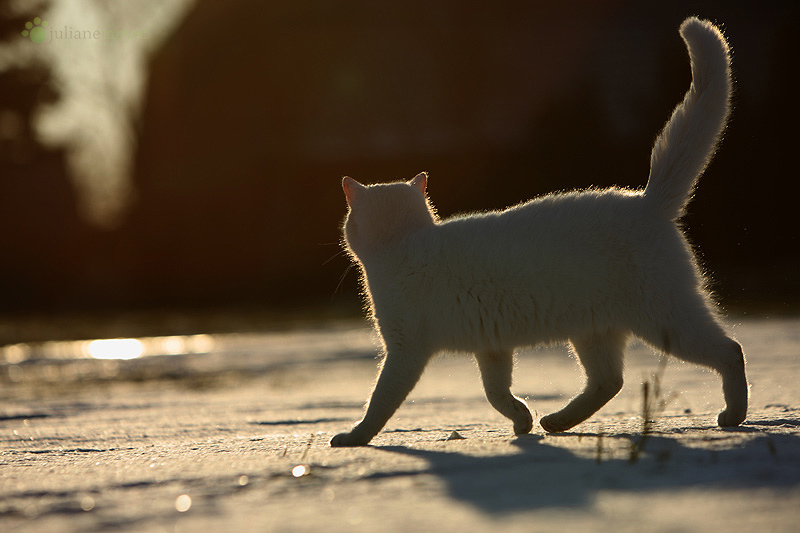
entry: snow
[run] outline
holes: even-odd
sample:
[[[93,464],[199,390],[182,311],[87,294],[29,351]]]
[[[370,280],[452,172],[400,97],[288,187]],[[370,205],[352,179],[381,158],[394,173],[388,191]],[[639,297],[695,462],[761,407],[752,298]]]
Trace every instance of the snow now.
[[[747,421],[739,428],[719,429],[714,422],[722,404],[719,378],[710,372],[670,360],[660,380],[663,404],[639,454],[631,448],[642,439],[642,385],[658,371],[658,357],[641,344],[629,348],[623,392],[593,417],[564,435],[546,435],[536,424],[532,435],[513,436],[510,424],[484,400],[476,365],[466,356],[435,359],[408,400],[368,448],[330,449],[328,439],[357,421],[375,375],[375,338],[363,325],[346,323],[270,334],[215,336],[212,353],[135,359],[115,362],[88,359],[28,362],[0,367],[0,528],[4,531],[373,531],[377,530],[506,531],[668,531],[743,530],[796,531],[800,509],[800,318],[740,319],[733,329],[747,355],[752,402]],[[525,350],[519,355],[514,388],[538,417],[562,406],[582,386],[581,372],[564,348]]]

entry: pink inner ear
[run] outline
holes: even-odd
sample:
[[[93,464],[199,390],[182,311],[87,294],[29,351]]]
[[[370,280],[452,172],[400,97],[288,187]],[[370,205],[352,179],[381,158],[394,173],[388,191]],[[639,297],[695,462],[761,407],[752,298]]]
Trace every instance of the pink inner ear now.
[[[409,183],[414,186],[416,186],[424,195],[426,191],[427,181],[427,172],[422,172],[415,176]]]
[[[342,181],[342,185],[348,204],[351,205],[353,201],[360,191],[366,188],[355,180],[349,177],[344,177]]]

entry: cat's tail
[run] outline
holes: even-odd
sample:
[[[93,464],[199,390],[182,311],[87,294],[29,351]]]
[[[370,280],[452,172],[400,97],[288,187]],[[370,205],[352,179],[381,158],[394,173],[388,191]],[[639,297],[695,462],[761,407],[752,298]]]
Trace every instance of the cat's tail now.
[[[721,31],[709,22],[691,16],[680,25],[680,33],[687,46],[691,62],[692,82],[683,100],[674,110],[671,117],[658,136],[651,153],[650,175],[644,193],[645,201],[651,205],[653,211],[659,211],[673,220],[682,216],[697,180],[712,157],[729,115],[729,103],[732,84],[731,77],[729,47]]]

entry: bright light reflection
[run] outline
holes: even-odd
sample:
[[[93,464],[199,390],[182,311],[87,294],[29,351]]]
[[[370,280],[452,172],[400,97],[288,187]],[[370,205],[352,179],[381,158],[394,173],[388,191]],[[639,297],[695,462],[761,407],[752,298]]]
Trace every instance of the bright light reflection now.
[[[141,356],[144,352],[144,346],[138,339],[99,339],[89,342],[87,350],[90,356],[96,359],[110,359],[125,360],[134,359]]]
[[[163,338],[162,342],[163,350],[164,354],[169,355],[173,355],[186,353],[186,343],[184,338],[179,336],[172,336]]]
[[[192,501],[190,496],[186,494],[181,494],[183,495],[178,496],[175,502],[175,507],[177,511],[182,513],[188,511],[192,505]]]
[[[51,359],[73,359],[90,357],[95,359],[114,360],[125,360],[148,356],[154,356],[210,353],[218,347],[218,341],[214,336],[205,334],[186,336],[173,336],[130,338],[102,339],[75,341],[50,341],[39,343],[19,343],[0,347],[0,362],[15,365],[32,358]]]
[[[213,336],[206,334],[199,334],[188,337],[187,342],[189,353],[208,353],[214,350],[215,346],[215,341]]]
[[[10,364],[17,364],[27,359],[30,354],[30,348],[27,344],[21,343],[7,346],[3,349],[5,361]]]

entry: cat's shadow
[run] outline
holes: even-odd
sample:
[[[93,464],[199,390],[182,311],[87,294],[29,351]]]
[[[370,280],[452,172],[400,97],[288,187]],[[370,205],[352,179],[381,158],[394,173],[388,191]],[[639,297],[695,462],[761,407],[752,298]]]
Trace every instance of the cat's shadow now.
[[[374,474],[374,478],[417,475],[432,475],[444,481],[450,497],[469,504],[491,515],[533,509],[567,507],[575,508],[590,506],[598,494],[608,491],[638,493],[704,487],[730,488],[787,487],[800,486],[800,439],[797,435],[769,434],[753,427],[739,429],[759,434],[740,446],[714,449],[685,445],[679,435],[649,435],[643,453],[632,463],[628,453],[610,457],[585,453],[579,454],[558,444],[558,436],[525,435],[512,439],[513,453],[497,456],[478,456],[458,451],[458,441],[448,450],[434,450],[400,446],[383,446],[376,449],[424,459],[429,466],[420,470]],[[603,437],[629,439],[627,435],[610,435]]]

